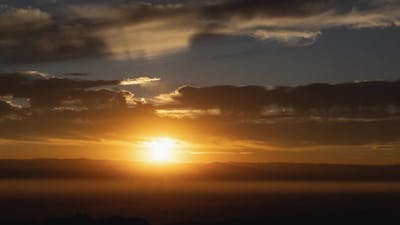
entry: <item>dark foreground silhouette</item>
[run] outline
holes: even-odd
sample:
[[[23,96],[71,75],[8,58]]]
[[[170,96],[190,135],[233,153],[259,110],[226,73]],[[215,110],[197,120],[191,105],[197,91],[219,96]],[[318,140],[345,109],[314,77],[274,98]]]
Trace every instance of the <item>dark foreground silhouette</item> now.
[[[176,165],[177,169],[153,168],[129,162],[80,160],[0,160],[0,225],[265,225],[293,225],[297,224],[316,225],[379,225],[400,224],[400,165],[387,166],[310,164],[221,163]],[[72,216],[76,212],[84,212],[91,216],[79,214]]]
[[[125,217],[115,216],[99,219],[93,219],[86,215],[82,214],[78,214],[68,217],[64,217],[52,218],[44,221],[22,220],[8,221],[4,221],[0,224],[15,225],[150,225],[145,219],[137,217]]]
[[[350,214],[305,215],[296,215],[283,217],[275,216],[265,219],[254,219],[250,218],[226,221],[207,221],[206,217],[198,221],[175,223],[169,225],[260,225],[264,224],[269,225],[285,225],[300,224],[315,225],[364,224],[374,224],[378,225],[385,224],[399,224],[400,220],[398,215],[392,214],[382,214],[360,213],[354,213]],[[99,219],[94,219],[82,214],[78,214],[70,217],[66,217],[52,218],[45,221],[30,221],[26,220],[16,221],[2,221],[1,224],[8,225],[151,225],[145,219],[137,217],[123,217],[115,216]]]

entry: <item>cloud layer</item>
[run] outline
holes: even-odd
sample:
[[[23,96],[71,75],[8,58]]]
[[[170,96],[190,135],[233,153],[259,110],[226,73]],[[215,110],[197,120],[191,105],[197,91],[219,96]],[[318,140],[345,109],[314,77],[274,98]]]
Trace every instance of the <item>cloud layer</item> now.
[[[0,95],[5,96],[12,96],[16,98],[24,98],[28,99],[32,108],[55,108],[59,107],[82,108],[91,108],[108,107],[122,105],[125,103],[124,98],[121,93],[105,90],[88,90],[86,89],[108,85],[115,85],[119,84],[119,81],[97,81],[81,80],[61,79],[53,77],[49,77],[44,74],[32,71],[25,72],[21,72],[0,75]]]
[[[208,35],[248,36],[263,41],[270,41],[288,45],[309,45],[315,42],[324,30],[337,27],[343,27],[351,29],[382,28],[400,25],[400,5],[394,1],[382,1],[370,0],[361,2],[357,1],[342,1],[320,0],[307,1],[303,0],[289,1],[230,0],[228,1],[216,1],[211,4],[194,4],[189,1],[182,1],[178,4],[165,4],[128,2],[124,3],[114,2],[107,4],[72,3],[60,5],[56,11],[50,7],[32,8],[17,8],[7,7],[0,12],[0,28],[1,32],[0,41],[1,59],[11,62],[24,62],[58,60],[83,57],[98,56],[109,56],[119,59],[125,59],[141,57],[151,58],[187,49],[191,46],[193,41]]]
[[[142,100],[137,99],[134,93],[124,90],[120,80],[89,80],[61,78],[34,71],[4,73],[0,75],[0,119],[1,127],[0,139],[34,140],[41,139],[63,139],[98,140],[107,139],[125,141],[132,140],[132,136],[152,136],[164,133],[173,134],[189,140],[247,140],[243,146],[259,149],[278,148],[297,148],[338,145],[367,146],[387,146],[396,145],[400,139],[400,85],[399,81],[387,82],[382,81],[334,84],[316,84],[268,88],[261,86],[228,86],[196,87],[184,86],[171,93],[157,98]]]
[[[343,116],[380,116],[384,117],[398,114],[400,98],[400,82],[368,81],[360,82],[337,84],[311,84],[311,85],[279,87],[269,89],[263,86],[217,86],[200,88],[185,86],[178,89],[171,97],[174,103],[185,107],[206,108],[218,108],[225,112],[262,113],[269,109],[274,110],[282,109],[288,112],[318,115]]]

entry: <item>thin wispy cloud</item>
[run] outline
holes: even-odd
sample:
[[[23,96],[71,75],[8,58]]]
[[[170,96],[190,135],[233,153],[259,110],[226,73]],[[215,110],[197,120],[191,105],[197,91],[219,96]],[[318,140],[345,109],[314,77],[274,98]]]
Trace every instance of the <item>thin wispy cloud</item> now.
[[[153,77],[155,78],[147,77],[138,77],[136,78],[131,78],[125,79],[120,82],[120,85],[145,85],[152,82],[159,81],[161,80],[161,78]]]

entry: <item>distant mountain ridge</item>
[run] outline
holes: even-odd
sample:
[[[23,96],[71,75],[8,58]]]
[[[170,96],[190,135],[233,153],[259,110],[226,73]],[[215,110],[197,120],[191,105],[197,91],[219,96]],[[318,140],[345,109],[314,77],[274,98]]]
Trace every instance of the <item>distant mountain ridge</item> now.
[[[220,181],[229,180],[240,180],[259,181],[270,180],[287,181],[306,180],[327,181],[331,180],[368,181],[400,181],[400,165],[351,165],[329,164],[309,164],[287,163],[215,163],[193,164],[172,164],[166,165],[160,164],[154,165],[125,161],[74,159],[40,159],[22,160],[4,159],[0,161],[0,179],[15,178],[109,178],[150,179],[162,177],[167,177],[170,179],[177,179],[216,180]]]

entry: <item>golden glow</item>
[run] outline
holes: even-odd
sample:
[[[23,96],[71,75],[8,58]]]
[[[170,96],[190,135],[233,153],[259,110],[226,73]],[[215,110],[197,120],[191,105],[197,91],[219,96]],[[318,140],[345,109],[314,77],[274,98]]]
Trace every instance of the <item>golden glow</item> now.
[[[152,162],[167,162],[176,161],[177,141],[173,139],[165,137],[161,137],[163,138],[154,138],[150,141],[146,143],[145,144],[148,152],[146,160]]]

